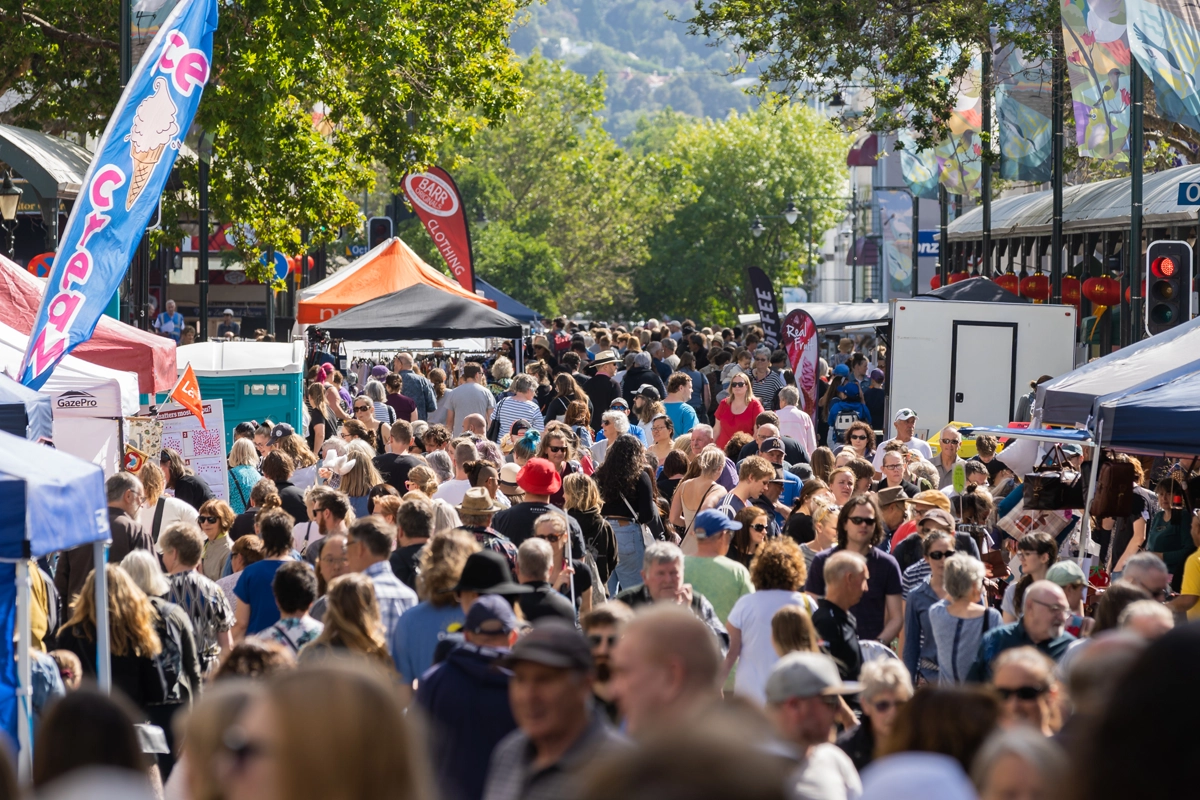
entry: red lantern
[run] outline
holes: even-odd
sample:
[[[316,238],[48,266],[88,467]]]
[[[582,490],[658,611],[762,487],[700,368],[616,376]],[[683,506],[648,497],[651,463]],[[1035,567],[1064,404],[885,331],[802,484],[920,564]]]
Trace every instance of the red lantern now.
[[[996,285],[1014,294],[1019,294],[1019,278],[1014,273],[1004,273],[996,276],[993,280]]]
[[[1073,276],[1063,276],[1061,290],[1062,294],[1062,300],[1065,304],[1069,304],[1078,307],[1081,301],[1080,288],[1080,283],[1079,279]]]
[[[1020,281],[1019,288],[1022,296],[1035,300],[1046,301],[1050,296],[1050,285],[1049,278],[1042,274],[1037,274],[1028,276]]]
[[[1109,276],[1102,276],[1087,279],[1083,284],[1082,293],[1092,304],[1105,306],[1113,306],[1119,303],[1120,295],[1119,281]]]
[[[959,272],[954,272],[949,274],[948,281],[951,284],[967,280],[971,277],[970,273],[965,271],[961,271]]]
[[[941,284],[941,280],[940,275],[935,273],[930,282],[931,289],[935,290],[940,288]]]

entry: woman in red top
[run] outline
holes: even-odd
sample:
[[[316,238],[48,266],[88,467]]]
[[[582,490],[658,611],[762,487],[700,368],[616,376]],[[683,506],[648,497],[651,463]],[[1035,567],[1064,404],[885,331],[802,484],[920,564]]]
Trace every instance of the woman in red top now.
[[[764,409],[761,403],[755,398],[749,378],[745,373],[734,373],[729,385],[729,394],[720,403],[715,413],[714,437],[717,448],[724,448],[732,436],[741,431],[753,436],[755,419]]]

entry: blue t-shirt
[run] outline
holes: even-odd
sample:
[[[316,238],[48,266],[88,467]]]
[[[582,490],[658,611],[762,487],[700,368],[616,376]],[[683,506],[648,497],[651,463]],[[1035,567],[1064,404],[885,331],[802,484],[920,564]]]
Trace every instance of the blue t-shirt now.
[[[236,583],[234,593],[238,600],[249,605],[250,616],[246,635],[253,635],[271,626],[280,619],[280,613],[273,595],[272,584],[275,573],[287,561],[275,560],[263,560],[247,566]]]
[[[465,618],[460,605],[456,603],[440,608],[432,606],[428,601],[424,601],[401,615],[391,634],[389,649],[397,669],[406,683],[410,683],[419,677],[432,666],[436,648],[445,635],[458,630]]]
[[[683,402],[668,402],[663,405],[674,426],[674,435],[678,437],[688,433],[697,423],[697,415],[692,406]]]

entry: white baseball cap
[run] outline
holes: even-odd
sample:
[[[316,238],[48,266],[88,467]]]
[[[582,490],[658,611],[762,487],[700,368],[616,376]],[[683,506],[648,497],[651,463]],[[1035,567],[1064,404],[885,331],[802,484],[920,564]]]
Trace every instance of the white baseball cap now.
[[[227,315],[232,316],[234,312],[231,308],[226,308],[222,313],[223,315]]]
[[[906,421],[917,418],[917,413],[910,408],[903,408],[898,410],[894,416],[894,421]]]

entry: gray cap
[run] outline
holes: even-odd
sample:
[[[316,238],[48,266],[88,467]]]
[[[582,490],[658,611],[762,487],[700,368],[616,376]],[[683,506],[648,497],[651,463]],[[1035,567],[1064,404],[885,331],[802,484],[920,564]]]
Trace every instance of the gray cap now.
[[[793,652],[777,661],[766,682],[765,692],[768,703],[780,704],[793,697],[804,698],[819,696],[854,694],[862,690],[861,684],[855,682],[843,683],[834,662],[830,657],[820,653],[802,652]]]
[[[590,673],[594,663],[589,645],[580,632],[572,625],[560,619],[549,617],[537,620],[531,632],[519,639],[503,662],[506,667],[519,662],[531,662],[554,668]]]

